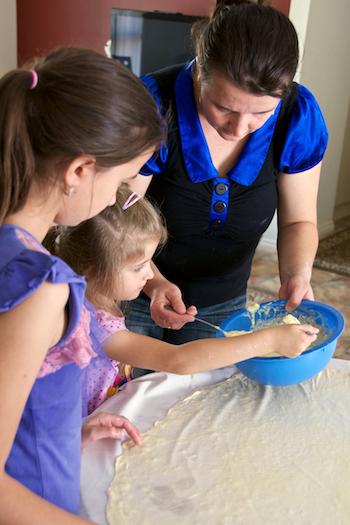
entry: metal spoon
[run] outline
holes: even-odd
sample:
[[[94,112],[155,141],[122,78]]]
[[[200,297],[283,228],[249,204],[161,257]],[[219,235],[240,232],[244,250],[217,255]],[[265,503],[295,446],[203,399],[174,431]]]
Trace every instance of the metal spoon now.
[[[226,337],[228,337],[230,333],[224,330],[220,327],[209,322],[196,316],[194,316],[194,319],[197,321],[207,325],[218,331],[224,335]]]
[[[195,320],[202,323],[207,325],[211,327],[217,331],[221,332],[225,337],[229,336],[229,332],[226,331],[222,329],[222,328],[207,321],[197,317],[198,316],[193,316]],[[170,311],[174,312],[173,308],[169,305],[165,305],[165,309]]]

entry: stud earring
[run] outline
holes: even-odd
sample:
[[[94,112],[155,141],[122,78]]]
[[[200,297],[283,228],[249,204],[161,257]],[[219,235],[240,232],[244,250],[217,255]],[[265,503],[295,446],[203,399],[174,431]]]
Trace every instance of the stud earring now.
[[[76,191],[74,186],[66,186],[64,189],[64,194],[69,197],[71,197],[75,192]]]

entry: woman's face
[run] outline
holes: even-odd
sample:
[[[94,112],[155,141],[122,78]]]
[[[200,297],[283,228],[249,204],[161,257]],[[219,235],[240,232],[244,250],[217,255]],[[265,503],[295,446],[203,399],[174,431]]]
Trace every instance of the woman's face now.
[[[116,199],[116,193],[119,187],[123,182],[127,183],[136,177],[140,169],[149,159],[154,152],[150,150],[141,154],[134,159],[124,164],[115,167],[99,169],[97,170],[94,163],[84,167],[84,177],[79,177],[79,183],[75,188],[71,196],[65,198],[59,214],[55,217],[55,221],[59,224],[73,226],[96,215],[108,206],[113,205]]]
[[[281,98],[264,95],[258,95],[249,93],[239,88],[220,74],[217,73],[205,81],[198,81],[197,86],[197,100],[199,112],[224,140],[231,141],[237,141],[242,139],[251,133],[263,126],[268,119],[272,116]]]

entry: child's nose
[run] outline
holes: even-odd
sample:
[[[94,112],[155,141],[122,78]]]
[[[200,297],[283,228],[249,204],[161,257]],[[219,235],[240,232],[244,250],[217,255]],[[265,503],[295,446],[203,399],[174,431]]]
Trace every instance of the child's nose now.
[[[153,278],[154,277],[154,273],[150,265],[149,267],[146,275],[146,279],[149,280]]]

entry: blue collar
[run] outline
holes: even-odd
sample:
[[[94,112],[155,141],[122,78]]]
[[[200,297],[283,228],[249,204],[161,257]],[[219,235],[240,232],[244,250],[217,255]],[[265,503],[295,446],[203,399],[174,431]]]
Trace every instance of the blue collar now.
[[[176,79],[175,88],[175,95],[180,135],[184,160],[189,178],[194,182],[203,182],[220,176],[213,164],[200,122],[194,97],[192,73],[193,60],[184,66]],[[262,167],[267,155],[281,106],[280,101],[274,113],[263,126],[251,134],[242,151],[234,167],[226,175],[233,181],[245,186],[251,185],[257,177]]]

